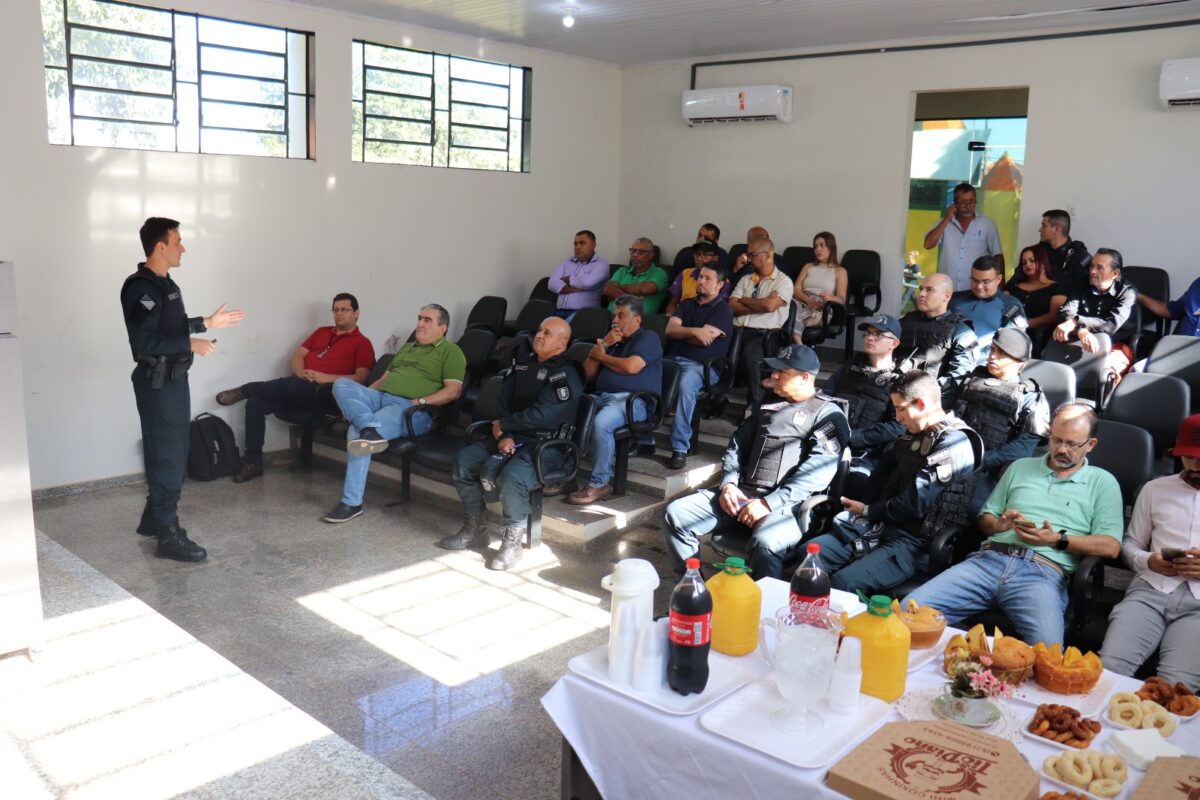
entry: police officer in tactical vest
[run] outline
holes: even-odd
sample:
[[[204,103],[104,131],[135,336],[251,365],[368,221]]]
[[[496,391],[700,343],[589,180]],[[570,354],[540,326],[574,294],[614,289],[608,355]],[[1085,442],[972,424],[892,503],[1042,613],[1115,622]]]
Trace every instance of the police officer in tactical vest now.
[[[948,408],[955,395],[958,385],[976,366],[978,339],[962,316],[948,309],[953,290],[953,280],[943,273],[933,273],[922,280],[917,293],[917,309],[901,317],[901,343],[895,354],[905,369],[921,369],[936,378],[943,391],[943,401]]]
[[[880,499],[867,503],[846,497],[840,498],[845,510],[834,519],[834,530],[813,540],[821,546],[821,557],[830,572],[832,587],[880,594],[928,570],[929,539],[934,531],[929,521],[932,511],[942,502],[945,488],[976,471],[984,461],[982,439],[959,419],[941,407],[941,391],[935,379],[921,369],[906,372],[891,389],[896,418],[906,430],[871,478],[882,483]]]
[[[812,494],[824,491],[832,480],[851,433],[842,401],[817,393],[814,382],[821,363],[812,348],[796,344],[784,348],[777,358],[762,359],[771,370],[774,396],[767,395],[757,412],[742,422],[733,435],[722,460],[722,480],[718,491],[704,490],[671,502],[665,514],[664,532],[671,562],[678,575],[684,572],[686,559],[698,554],[698,537],[716,531],[743,531],[749,535],[748,550],[753,577],[783,577],[782,561],[800,541],[803,535],[794,512]]]
[[[1050,408],[1044,394],[1034,380],[1020,380],[1020,374],[1032,353],[1032,343],[1025,331],[1014,328],[1003,328],[997,332],[992,342],[986,365],[969,375],[961,389],[955,407],[955,414],[980,435],[985,447],[983,467],[980,471],[948,487],[934,521],[935,528],[973,523],[980,509],[997,483],[1004,468],[1016,459],[1032,456],[1036,447],[1045,443],[1049,434]]]
[[[847,401],[851,434],[849,444],[852,454],[850,469],[845,490],[849,496],[871,499],[875,491],[865,480],[878,465],[886,448],[894,443],[905,430],[896,420],[891,400],[891,385],[903,374],[894,358],[901,333],[900,323],[888,314],[877,314],[857,326],[864,333],[863,350],[832,374],[821,389],[824,394]]]
[[[153,216],[144,222],[139,234],[147,258],[124,283],[119,295],[135,368],[131,376],[142,430],[144,462],[149,494],[137,531],[141,535],[157,537],[156,557],[192,562],[204,560],[207,551],[190,540],[178,522],[177,509],[189,448],[190,397],[187,373],[195,355],[206,356],[213,352],[214,341],[189,335],[239,324],[245,314],[240,310],[227,310],[225,303],[208,317],[187,317],[179,287],[168,274],[170,269],[179,267],[184,250],[177,221]]]
[[[453,470],[453,481],[464,508],[464,523],[459,531],[438,541],[436,546],[450,550],[487,547],[491,542],[483,518],[485,501],[498,492],[505,525],[500,549],[486,564],[490,570],[508,570],[522,558],[522,542],[531,508],[530,494],[537,485],[532,453],[540,440],[572,437],[583,385],[578,366],[564,355],[572,333],[569,324],[559,317],[549,317],[542,322],[532,342],[532,351],[519,352],[510,372],[503,378],[498,418],[492,422],[490,441],[471,444],[458,453]],[[540,457],[544,471],[560,470],[570,453],[563,449],[549,448]]]

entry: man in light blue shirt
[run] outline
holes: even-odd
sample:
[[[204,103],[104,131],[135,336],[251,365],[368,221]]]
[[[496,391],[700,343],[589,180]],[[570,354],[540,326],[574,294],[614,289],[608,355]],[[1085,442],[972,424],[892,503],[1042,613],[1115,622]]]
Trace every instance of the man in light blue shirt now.
[[[1004,260],[997,227],[988,217],[976,214],[976,191],[970,184],[962,183],[954,188],[954,202],[947,208],[945,216],[925,236],[923,244],[926,250],[939,246],[938,271],[950,276],[954,282],[955,291],[970,290],[970,268],[980,256],[988,255],[996,257],[1000,274],[1004,274]]]
[[[558,295],[556,315],[568,319],[579,309],[587,307],[599,307],[601,303],[601,292],[609,277],[610,270],[608,262],[596,255],[596,236],[589,230],[581,230],[575,236],[573,243],[574,255],[561,263],[550,277],[547,288]]]
[[[978,340],[977,357],[977,366],[986,365],[994,335],[1000,328],[1013,327],[1019,330],[1026,330],[1028,326],[1024,305],[1016,298],[999,290],[1003,281],[1003,270],[995,257],[982,255],[972,265],[970,290],[955,292],[950,299],[949,309],[961,315],[971,326]]]

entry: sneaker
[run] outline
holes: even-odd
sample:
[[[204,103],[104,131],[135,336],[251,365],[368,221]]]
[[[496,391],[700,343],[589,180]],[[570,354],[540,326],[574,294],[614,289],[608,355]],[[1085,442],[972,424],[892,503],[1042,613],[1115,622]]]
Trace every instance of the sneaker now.
[[[216,395],[216,401],[223,406],[227,406],[235,404],[245,399],[243,391],[241,387],[231,389],[222,391]]]
[[[669,468],[675,470],[681,469],[686,466],[687,456],[687,452],[678,451],[674,451],[670,457]]]
[[[233,476],[232,480],[236,483],[243,483],[263,475],[263,469],[261,464],[256,464],[245,462],[237,473]]]
[[[363,513],[363,505],[349,506],[341,501],[336,507],[322,518],[324,522],[333,523],[343,523],[351,520]]]
[[[595,503],[611,495],[613,491],[611,483],[596,487],[587,487],[571,494],[565,498],[565,502],[574,505],[587,505]]]
[[[656,451],[656,446],[652,443],[644,443],[638,445],[636,449],[636,456],[647,457],[654,456]]]
[[[376,428],[370,427],[361,430],[359,436],[347,442],[347,452],[356,455],[382,453],[389,445],[389,441],[380,434]]]

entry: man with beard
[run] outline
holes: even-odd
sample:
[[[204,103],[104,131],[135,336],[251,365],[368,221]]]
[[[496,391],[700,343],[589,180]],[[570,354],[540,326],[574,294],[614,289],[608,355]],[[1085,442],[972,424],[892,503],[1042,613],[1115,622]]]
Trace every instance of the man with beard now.
[[[1101,654],[1105,666],[1120,674],[1131,676],[1155,650],[1159,651],[1157,674],[1169,683],[1182,682],[1193,690],[1200,688],[1200,546],[1200,434],[1200,415],[1193,415],[1182,423],[1172,454],[1184,463],[1180,474],[1158,478],[1146,484],[1136,502],[1122,549],[1137,576],[1128,587],[1124,598],[1112,611]]]
[[[1013,621],[1018,636],[1027,642],[1062,643],[1069,580],[1082,556],[1095,555],[1105,558],[1117,558],[1123,533],[1123,513],[1120,486],[1109,472],[1089,464],[1086,457],[1098,444],[1095,434],[1098,422],[1094,409],[1086,405],[1073,403],[1058,407],[1051,422],[1047,455],[1016,460],[1007,470],[981,510],[977,527],[987,537],[979,551],[924,584],[906,599],[941,609],[952,626],[978,613],[998,607]]]

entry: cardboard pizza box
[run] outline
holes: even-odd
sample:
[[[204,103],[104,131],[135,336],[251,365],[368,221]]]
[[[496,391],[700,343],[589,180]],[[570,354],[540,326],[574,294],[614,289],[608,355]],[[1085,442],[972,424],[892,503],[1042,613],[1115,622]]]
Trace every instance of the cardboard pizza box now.
[[[1160,757],[1151,763],[1144,777],[1132,795],[1130,800],[1200,800],[1200,758],[1194,757],[1164,758]]]
[[[1040,779],[1012,742],[950,721],[927,722],[896,722],[885,725],[832,767],[825,777],[829,787],[856,800],[1022,800],[1038,800]]]

